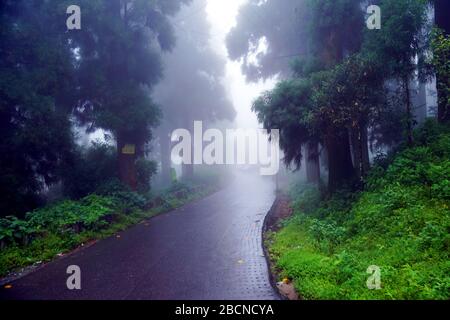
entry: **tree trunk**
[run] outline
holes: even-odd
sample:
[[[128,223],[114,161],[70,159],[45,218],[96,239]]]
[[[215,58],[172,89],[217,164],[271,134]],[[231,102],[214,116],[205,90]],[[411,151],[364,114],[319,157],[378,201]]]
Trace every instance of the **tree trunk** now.
[[[406,101],[406,119],[407,133],[407,137],[408,145],[412,146],[413,142],[413,116],[412,111],[411,96],[409,80],[409,77],[405,76],[403,80],[404,84]]]
[[[367,174],[370,168],[369,152],[368,141],[368,137],[367,126],[363,125],[355,127],[351,131],[351,135],[353,155],[353,162],[358,180],[363,184],[365,175]]]
[[[444,123],[450,122],[450,105],[448,105],[448,95],[447,90],[449,79],[444,77],[440,74],[436,74],[436,82],[438,94],[438,118],[439,122]],[[445,35],[448,36],[450,33],[450,20],[448,16],[448,12],[450,12],[450,1],[446,0],[435,0],[435,23],[439,28],[443,30]]]
[[[124,136],[118,135],[117,140],[118,164],[119,178],[122,183],[130,187],[133,191],[137,190],[137,176],[135,163],[136,161],[136,145],[129,141]],[[132,146],[133,144],[135,149],[133,153],[132,150],[127,150],[126,146]]]
[[[436,73],[436,79],[438,95],[438,121],[443,124],[446,123],[450,123],[450,106],[448,103],[448,92],[447,94],[448,89],[446,83],[450,83],[449,82],[450,79],[446,79],[440,75]]]
[[[450,123],[450,106],[448,103],[448,85],[447,85],[450,81],[449,77],[444,77],[438,73],[436,75],[436,82],[438,101],[438,121],[443,124],[446,123]]]
[[[316,143],[309,143],[306,147],[306,168],[307,182],[310,183],[318,184],[320,180],[320,174],[319,151],[319,145]]]
[[[354,168],[352,163],[349,136],[346,129],[333,131],[328,134],[326,145],[328,152],[329,179],[328,184],[328,188],[331,193],[335,191],[346,183],[351,181],[354,176]]]
[[[170,185],[172,181],[171,172],[171,143],[169,134],[165,131],[163,131],[160,136],[159,140],[160,140],[161,163],[161,170],[162,182],[164,186],[168,186]]]

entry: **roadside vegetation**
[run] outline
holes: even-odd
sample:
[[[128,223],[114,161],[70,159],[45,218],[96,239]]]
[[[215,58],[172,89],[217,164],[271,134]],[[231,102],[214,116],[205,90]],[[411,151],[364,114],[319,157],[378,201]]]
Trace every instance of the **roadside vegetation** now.
[[[0,2],[0,13],[0,168],[0,277],[26,266],[43,263],[86,243],[109,236],[154,215],[174,209],[217,190],[222,185],[223,169],[208,170],[199,166],[183,165],[178,175],[171,160],[171,133],[175,128],[184,127],[190,129],[193,120],[201,120],[210,127],[222,120],[234,121],[235,109],[227,96],[223,80],[226,62],[202,40],[189,38],[184,28],[175,28],[174,20],[196,13],[190,24],[190,28],[209,30],[206,11],[199,9],[201,0],[144,0],[140,1],[108,0],[80,0],[75,3],[67,0],[17,0]],[[75,6],[81,7],[80,30],[69,29],[65,21],[77,21],[76,14],[67,17],[67,8]]]
[[[448,126],[440,126],[431,121],[415,133],[415,146],[403,147],[395,156],[379,158],[369,175],[366,190],[358,193],[342,190],[330,196],[320,192],[317,187],[293,186],[290,190],[294,215],[284,222],[280,232],[269,234],[267,241],[271,257],[281,278],[290,278],[302,298],[307,299],[448,299],[450,295],[450,145],[450,131]],[[371,264],[381,268],[381,290],[369,290],[365,284],[370,275],[366,271]]]
[[[270,131],[275,128],[285,164],[289,169],[304,170],[308,188],[304,184],[293,186],[290,191],[294,213],[281,230],[268,235],[267,244],[280,279],[291,279],[300,296],[306,299],[450,299],[450,272],[449,251],[450,103],[449,96],[450,26],[447,22],[448,1],[402,0],[359,1],[355,0],[308,0],[264,1],[250,0],[239,13],[236,26],[230,31],[227,42],[231,60],[243,61],[242,68],[250,82],[281,75],[274,88],[263,93],[253,102],[253,109],[264,128]],[[366,284],[369,266],[381,267],[382,290],[369,290]],[[370,12],[369,4],[376,5],[381,15]],[[380,28],[370,27],[370,17],[379,22]],[[435,94],[429,94],[427,87],[436,82]],[[255,17],[272,18],[270,25]],[[262,53],[258,41],[267,47]]]
[[[78,200],[63,200],[27,213],[22,220],[14,216],[10,216],[0,219],[0,277],[6,275],[10,272],[36,263],[40,264],[52,260],[57,256],[70,251],[91,241],[108,237],[155,215],[173,210],[197,199],[204,197],[218,189],[223,181],[217,176],[199,177],[188,183],[174,182],[170,188],[157,193],[140,194],[132,191],[117,180],[113,180],[98,188],[96,192]]]

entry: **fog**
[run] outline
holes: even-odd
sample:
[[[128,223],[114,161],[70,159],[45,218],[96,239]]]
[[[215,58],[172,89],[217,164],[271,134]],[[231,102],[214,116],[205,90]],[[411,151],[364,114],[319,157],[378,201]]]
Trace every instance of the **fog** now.
[[[240,63],[229,59],[228,51],[226,45],[226,38],[232,27],[236,26],[236,20],[240,7],[248,1],[246,0],[231,0],[227,1],[215,0],[208,0],[206,10],[209,21],[211,25],[211,32],[210,43],[213,49],[226,59],[226,72],[225,79],[226,87],[237,112],[236,120],[236,126],[244,128],[256,128],[261,126],[258,122],[255,115],[251,110],[252,101],[262,92],[272,88],[277,80],[259,81],[256,83],[251,83],[247,82],[242,72]]]
[[[0,300],[120,299],[195,300],[315,299],[320,300],[448,299],[448,241],[450,194],[450,37],[450,0],[0,0],[0,296]],[[162,312],[185,316],[224,314],[274,314],[270,304],[212,306],[194,307],[179,303],[180,307]]]

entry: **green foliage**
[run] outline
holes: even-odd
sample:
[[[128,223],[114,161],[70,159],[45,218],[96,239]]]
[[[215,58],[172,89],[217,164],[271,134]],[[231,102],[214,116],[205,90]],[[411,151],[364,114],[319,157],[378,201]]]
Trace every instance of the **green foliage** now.
[[[290,189],[289,195],[292,200],[294,207],[301,211],[309,214],[313,212],[318,208],[318,204],[321,198],[319,193],[316,187],[309,186],[307,187],[303,187],[299,185],[293,185]]]
[[[423,53],[426,48],[426,44],[421,36],[427,17],[427,2],[423,0],[381,0],[380,4],[382,15],[382,28],[379,30],[366,30],[363,48],[364,51],[374,55],[378,61],[382,61],[384,71],[391,76],[401,80],[405,77],[409,77],[417,67],[412,58]]]
[[[75,151],[71,160],[65,163],[62,169],[64,173],[62,175],[63,191],[66,196],[76,199],[80,198],[92,193],[112,179],[117,176],[117,152],[114,146],[101,142],[93,142],[92,145],[86,148],[79,148]]]
[[[8,216],[0,220],[0,240],[5,244],[9,243],[13,243],[16,241],[22,241],[26,237],[34,233],[35,229],[25,221],[21,220],[14,216]]]
[[[1,2],[0,21],[0,131],[2,138],[0,145],[0,216],[15,215],[19,216],[44,204],[41,196],[47,188],[63,181],[66,195],[78,199],[91,193],[108,177],[116,177],[118,166],[110,162],[112,151],[105,146],[95,146],[87,151],[76,150],[72,128],[74,119],[78,120],[78,124],[86,124],[87,131],[91,132],[98,128],[110,130],[114,137],[127,143],[135,144],[140,153],[144,144],[152,138],[151,129],[158,124],[161,114],[159,108],[151,99],[150,90],[162,77],[161,51],[167,51],[174,47],[175,39],[169,17],[177,13],[183,4],[188,4],[191,0],[142,0],[130,2],[121,0],[80,0],[77,4],[82,7],[83,22],[87,27],[81,31],[65,32],[66,8],[73,3],[67,0],[18,0]],[[147,187],[147,181],[143,181],[143,186]]]
[[[202,197],[217,189],[218,184],[194,183],[189,185],[178,183],[157,195],[147,198],[137,193],[132,192],[117,179],[112,179],[99,187],[96,194],[92,194],[77,201],[67,200],[29,212],[23,220],[12,216],[0,219],[0,277],[16,268],[27,266],[36,262],[51,260],[57,254],[68,251],[92,239],[99,239],[110,236],[117,232],[137,223],[142,220],[181,206],[191,201]]]
[[[136,160],[136,171],[137,175],[138,191],[141,193],[146,193],[150,191],[151,179],[157,172],[158,164],[154,161],[149,161],[144,158],[140,158]]]
[[[310,81],[302,79],[296,79],[279,82],[274,90],[266,92],[254,102],[252,109],[258,115],[258,120],[269,130],[272,128],[279,128],[280,132],[280,147],[284,153],[284,161],[286,165],[294,164],[297,169],[299,168],[303,157],[302,146],[309,141],[318,141],[317,128],[311,125],[311,110],[312,106],[311,91],[312,89]]]
[[[131,191],[129,187],[125,185],[117,178],[112,178],[103,183],[96,189],[95,193],[101,195],[108,196],[121,192],[129,192]]]
[[[171,167],[170,169],[170,173],[171,181],[172,184],[177,183],[178,179],[177,181],[177,177],[176,170],[175,169]]]
[[[175,45],[174,31],[168,18],[177,12],[183,4],[188,4],[191,0],[157,0],[153,1],[145,0],[138,1],[132,5],[127,5],[122,1],[96,0],[82,0],[78,2],[83,9],[83,20],[89,22],[89,27],[80,33],[70,33],[71,40],[79,50],[79,57],[77,74],[80,79],[78,92],[79,103],[75,111],[76,117],[80,123],[88,125],[90,130],[101,128],[110,131],[118,143],[119,150],[128,143],[136,146],[136,155],[141,155],[145,144],[152,139],[152,129],[158,125],[161,117],[161,110],[151,98],[151,89],[162,79],[162,69],[161,52],[170,51]],[[125,176],[120,176],[123,182],[134,183],[126,180],[134,180],[135,169],[133,166],[131,179],[119,170]],[[119,159],[119,167],[125,166],[124,162]]]
[[[142,209],[146,206],[147,201],[144,196],[134,192],[115,192],[110,195],[120,203],[120,207],[125,211],[123,212],[129,212],[130,210],[137,209]]]
[[[147,203],[147,199],[141,194],[134,192],[127,186],[121,183],[119,179],[115,178],[108,181],[99,187],[96,192],[97,194],[110,197],[114,199],[120,209],[127,213],[135,209],[143,209]]]
[[[294,164],[298,170],[303,157],[302,148],[309,143],[320,143],[328,150],[329,189],[332,193],[336,188],[351,183],[356,173],[360,187],[364,184],[368,165],[365,156],[368,128],[373,142],[381,146],[392,146],[398,144],[402,137],[402,132],[406,130],[410,143],[412,128],[414,123],[409,83],[412,74],[418,68],[423,72],[422,63],[416,65],[414,58],[423,54],[427,48],[422,33],[426,30],[427,4],[422,0],[380,0],[383,17],[382,30],[368,30],[364,32],[362,1],[344,0],[308,0],[303,8],[310,24],[305,42],[311,40],[308,52],[301,53],[293,65],[295,78],[279,82],[274,90],[265,93],[254,102],[253,109],[258,115],[258,120],[268,129],[277,127],[280,131],[280,146],[284,153],[286,165]],[[398,79],[404,87],[400,94],[388,95],[387,80]],[[242,51],[251,51],[251,45],[230,42],[228,47],[241,47],[235,58],[246,56]],[[350,134],[354,160],[351,164],[350,147],[343,144]],[[392,101],[399,98],[407,111],[399,111],[399,104]],[[237,40],[237,36],[232,32],[229,39]],[[262,8],[273,2],[269,0]],[[350,53],[344,58],[344,51]]]
[[[78,201],[64,201],[58,204],[43,208],[27,214],[26,219],[31,226],[35,227],[38,231],[49,230],[56,233],[61,232],[65,232],[68,230],[76,231],[72,228],[91,229],[98,229],[105,225],[104,217],[115,212],[116,203],[114,198],[98,196],[99,195],[90,195]]]
[[[230,59],[236,61],[243,60],[242,71],[248,81],[256,81],[269,78],[280,73],[284,75],[290,74],[289,65],[289,57],[280,58],[281,55],[297,54],[305,51],[304,45],[307,41],[308,32],[307,25],[308,18],[306,14],[306,0],[286,0],[282,1],[272,0],[262,2],[257,0],[251,0],[244,3],[238,13],[236,26],[231,29],[227,37],[226,42]],[[263,39],[269,49],[265,52],[259,51],[259,44]]]
[[[310,38],[311,46],[313,50],[313,55],[317,55],[321,57],[323,64],[328,68],[339,62],[343,49],[351,53],[357,51],[361,45],[362,35],[364,28],[364,15],[361,9],[363,1],[357,0],[306,0],[307,6],[309,12],[308,21],[308,31]],[[352,37],[347,36],[351,33]]]
[[[450,290],[450,266],[449,262],[450,236],[450,200],[448,193],[450,136],[448,129],[429,122],[415,134],[427,142],[404,150],[397,154],[386,170],[380,166],[376,168],[377,172],[369,178],[369,190],[355,195],[348,192],[339,193],[314,204],[303,205],[315,198],[306,191],[292,193],[295,214],[278,233],[270,235],[268,242],[272,258],[281,272],[281,276],[293,279],[296,288],[305,299],[448,299]],[[382,290],[368,290],[366,286],[366,270],[371,264],[381,267]],[[434,132],[432,137],[424,139],[424,132]]]
[[[49,234],[44,238],[38,238],[32,242],[30,245],[23,247],[16,245],[10,246],[0,251],[0,275],[5,275],[13,268],[25,267],[36,262],[42,262],[50,260],[60,253],[70,249],[71,247],[71,242],[60,236],[62,235]]]
[[[60,164],[67,160],[73,147],[73,138],[70,121],[68,120],[69,104],[72,103],[70,90],[73,83],[72,73],[74,66],[71,60],[72,55],[70,45],[65,39],[65,33],[61,31],[61,15],[57,8],[63,1],[52,0],[46,1],[34,1],[19,0],[15,1],[2,1],[0,13],[0,41],[2,48],[0,52],[0,139],[0,216],[19,215],[42,204],[39,193],[45,186],[57,182],[60,178]]]
[[[439,29],[434,29],[431,39],[431,48],[433,53],[432,58],[432,62],[438,79],[437,83],[439,108],[438,113],[439,120],[446,122],[450,121],[450,39],[448,35],[445,35],[443,31]]]
[[[26,245],[32,238],[44,236],[49,232],[56,234],[64,234],[68,232],[73,232],[78,233],[84,230],[99,230],[107,225],[106,217],[115,213],[116,199],[91,195],[78,201],[71,201],[67,200],[57,204],[36,210],[27,214],[24,220],[18,219],[15,217],[7,217],[0,220],[0,240],[6,245],[21,244]]]

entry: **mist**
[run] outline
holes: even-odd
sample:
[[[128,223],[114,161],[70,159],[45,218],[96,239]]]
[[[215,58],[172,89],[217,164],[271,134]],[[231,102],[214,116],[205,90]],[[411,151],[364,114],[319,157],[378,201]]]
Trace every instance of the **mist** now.
[[[0,10],[0,300],[178,300],[178,304],[151,304],[152,311],[178,317],[193,316],[213,318],[220,315],[284,316],[287,306],[296,314],[299,304],[278,304],[278,300],[449,300],[448,231],[450,227],[450,20],[450,1],[446,0],[2,0]],[[219,307],[209,300],[228,301]],[[314,314],[336,308],[316,308]]]

